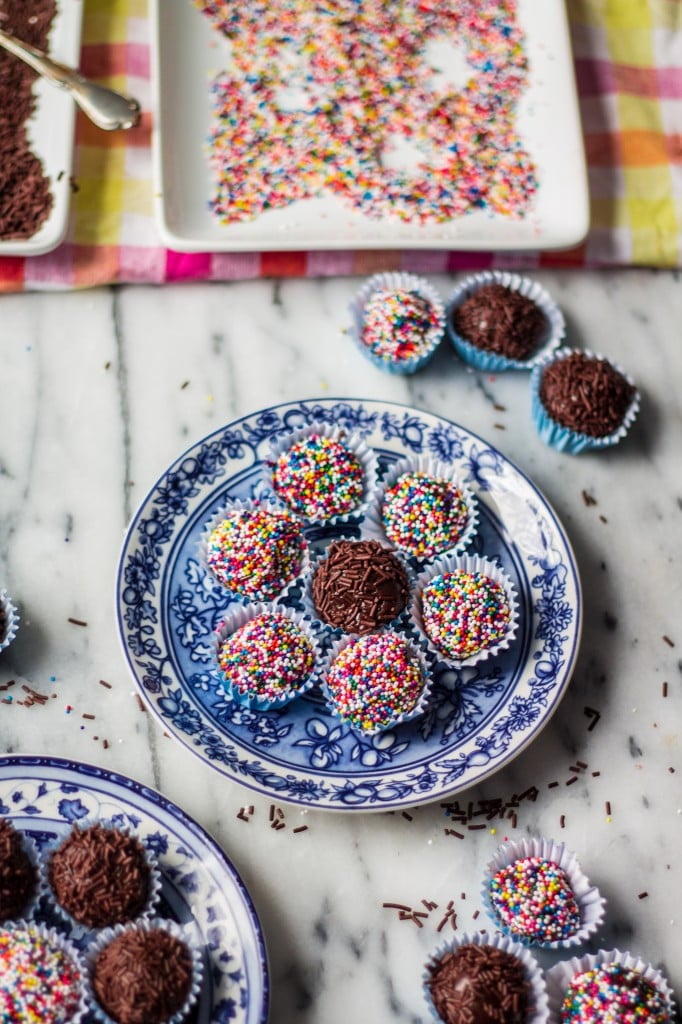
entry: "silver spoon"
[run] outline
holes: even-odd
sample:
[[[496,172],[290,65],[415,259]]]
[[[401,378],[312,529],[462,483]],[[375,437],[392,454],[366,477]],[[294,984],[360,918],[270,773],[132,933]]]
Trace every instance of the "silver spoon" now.
[[[123,95],[89,80],[78,72],[54,60],[38,49],[0,30],[0,46],[29,65],[39,74],[60,87],[69,91],[78,105],[94,124],[107,131],[134,127],[140,121],[140,106],[137,100]]]

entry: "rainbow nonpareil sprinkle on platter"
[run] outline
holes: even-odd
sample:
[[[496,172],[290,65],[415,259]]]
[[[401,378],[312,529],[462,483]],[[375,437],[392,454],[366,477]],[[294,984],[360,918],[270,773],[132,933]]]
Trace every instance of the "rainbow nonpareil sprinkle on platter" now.
[[[265,212],[308,198],[331,194],[368,217],[420,224],[445,222],[478,209],[518,220],[528,212],[538,186],[535,167],[516,128],[517,107],[529,81],[524,34],[517,19],[517,0],[367,0],[335,0],[313,5],[304,0],[192,1],[232,45],[232,65],[212,80],[213,125],[208,147],[215,188],[209,207],[223,224],[252,220]],[[449,67],[436,67],[428,47],[446,43],[467,70],[458,86],[448,79]]]

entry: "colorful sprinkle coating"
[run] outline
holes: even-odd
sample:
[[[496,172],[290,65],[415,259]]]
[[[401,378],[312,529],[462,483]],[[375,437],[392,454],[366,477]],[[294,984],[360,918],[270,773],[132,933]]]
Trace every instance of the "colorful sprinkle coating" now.
[[[358,730],[371,731],[391,725],[398,717],[411,712],[419,701],[425,682],[420,663],[404,639],[391,633],[369,635],[351,640],[334,661],[327,675],[326,680],[337,714]]]
[[[381,290],[373,293],[368,300],[364,312],[361,342],[374,356],[386,363],[403,363],[418,359],[430,353],[442,335],[443,322],[441,314],[431,301],[416,292],[403,289]]]
[[[59,1024],[72,1020],[79,1010],[82,978],[77,966],[67,953],[32,929],[0,930],[0,1024]]]
[[[536,170],[516,127],[517,106],[529,80],[524,35],[517,18],[517,0],[395,0],[391,3],[332,0],[314,4],[299,0],[193,0],[232,47],[230,70],[218,74],[212,83],[213,121],[208,152],[215,183],[210,208],[224,224],[247,220],[302,199],[331,194],[370,217],[418,224],[444,222],[479,209],[518,219],[526,215],[537,187]],[[467,74],[455,85],[443,73],[463,58]],[[445,41],[456,51],[442,59],[428,52]]]
[[[227,637],[219,649],[218,660],[226,683],[242,694],[265,701],[278,702],[286,697],[291,698],[309,678],[315,663],[313,646],[301,628],[282,613],[263,613],[256,616]]]
[[[540,857],[532,856],[519,859],[499,870],[490,881],[489,892],[493,907],[501,923],[507,926],[514,935],[524,936],[539,942],[555,942],[568,939],[579,931],[581,923],[580,911],[571,886],[563,869],[556,863]]]
[[[422,594],[422,615],[426,634],[439,650],[457,660],[463,660],[495,645],[503,639],[511,623],[511,610],[504,588],[496,581],[482,573],[457,570],[434,577],[424,588]]]
[[[232,510],[212,532],[208,542],[208,565],[216,579],[231,590],[249,598],[266,599],[275,597],[301,572],[306,545],[299,522],[287,511],[255,508]]]
[[[469,509],[459,488],[450,480],[431,476],[422,472],[410,472],[402,475],[385,493],[382,511],[382,522],[387,537],[401,550],[421,559],[429,557],[455,547],[460,540],[469,522]]]
[[[340,441],[317,434],[312,434],[306,438],[298,441],[278,457],[273,472],[273,488],[291,510],[310,519],[318,521],[353,511],[362,501],[364,489],[364,476],[362,466],[353,452]]]
[[[664,997],[660,991],[638,972],[617,963],[611,963],[574,975],[564,998],[561,1011],[561,1024],[645,1024],[669,1024],[670,1018]]]

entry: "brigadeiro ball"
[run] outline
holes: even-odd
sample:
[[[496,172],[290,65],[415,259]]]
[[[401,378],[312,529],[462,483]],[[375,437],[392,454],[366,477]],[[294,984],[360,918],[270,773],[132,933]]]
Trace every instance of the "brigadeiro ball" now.
[[[47,873],[51,891],[58,906],[76,922],[88,928],[99,928],[133,920],[150,908],[157,894],[157,881],[144,848],[137,838],[123,831],[97,824],[83,828],[75,826],[67,838],[54,851],[48,861]]]
[[[15,928],[0,929],[0,1020],[20,1024],[72,1024],[82,1019],[84,1012],[83,989],[84,975],[76,952],[58,933],[40,926],[19,922]]]
[[[27,909],[37,897],[39,882],[38,868],[35,863],[35,857],[29,854],[27,842],[7,818],[0,820],[0,921],[15,920],[25,915]]]
[[[533,418],[540,437],[549,445],[559,450],[575,454],[585,450],[603,448],[615,444],[624,437],[635,418],[639,408],[639,395],[633,381],[626,373],[603,357],[587,351],[563,349],[535,368],[531,377],[531,389]]]

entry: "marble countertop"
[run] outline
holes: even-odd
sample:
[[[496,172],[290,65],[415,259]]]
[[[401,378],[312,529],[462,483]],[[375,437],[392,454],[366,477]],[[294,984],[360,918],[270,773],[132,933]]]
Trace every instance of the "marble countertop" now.
[[[593,947],[629,949],[662,968],[682,997],[682,659],[682,530],[682,409],[678,384],[682,377],[682,292],[677,274],[642,271],[591,273],[545,272],[537,275],[566,311],[569,340],[615,359],[634,376],[642,392],[641,416],[627,441],[609,453],[571,457],[549,450],[536,436],[530,420],[527,377],[519,374],[493,377],[468,371],[445,345],[430,366],[411,379],[389,376],[367,363],[344,335],[347,302],[359,283],[353,280],[254,282],[7,296],[1,299],[3,433],[0,445],[0,580],[22,609],[21,632],[0,658],[0,679],[59,696],[43,705],[18,700],[2,706],[1,750],[62,756],[100,764],[154,786],[183,807],[217,838],[248,885],[262,922],[272,971],[272,1024],[426,1020],[420,985],[424,959],[450,932],[451,918],[439,933],[444,910],[452,900],[458,929],[475,929],[482,869],[501,839],[499,830],[467,831],[463,841],[444,834],[449,820],[438,803],[392,814],[337,814],[280,804],[288,829],[272,831],[267,799],[228,781],[167,737],[151,715],[142,713],[119,643],[112,602],[117,560],[131,514],[161,473],[189,444],[234,418],[279,402],[330,395],[395,400],[448,417],[489,440],[533,479],[560,515],[575,551],[584,589],[584,632],[574,677],[559,709],[536,741],[494,777],[464,795],[462,801],[503,798],[537,787],[537,800],[523,800],[511,836],[550,836],[568,843],[608,900],[607,920]],[[423,909],[423,899],[439,905],[423,919],[404,919],[385,902]],[[455,280],[434,276],[433,283],[446,296]],[[95,721],[65,714],[65,705],[97,716]],[[567,789],[576,759],[588,766]],[[236,816],[245,803],[255,805],[248,823]],[[597,724],[583,712],[586,705],[600,711]]]

